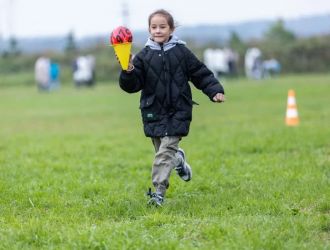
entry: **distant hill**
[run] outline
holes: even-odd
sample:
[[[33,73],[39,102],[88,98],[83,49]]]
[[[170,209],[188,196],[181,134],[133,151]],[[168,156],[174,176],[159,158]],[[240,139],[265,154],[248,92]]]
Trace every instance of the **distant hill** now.
[[[242,40],[247,41],[253,39],[260,39],[264,34],[276,20],[259,20],[253,21],[232,24],[218,25],[207,25],[192,27],[183,27],[178,29],[178,35],[183,38],[188,38],[200,44],[206,41],[221,42],[228,40],[230,36],[231,32],[236,32]],[[330,14],[324,15],[312,16],[295,19],[284,20],[285,27],[299,37],[310,37],[318,35],[330,34]]]
[[[182,26],[177,29],[176,34],[183,40],[190,40],[199,45],[212,42],[222,43],[227,40],[233,31],[239,35],[241,39],[247,41],[253,39],[260,39],[263,35],[276,20],[257,20],[230,24],[216,25]],[[293,32],[297,37],[308,37],[327,34],[330,34],[330,12],[329,14],[308,16],[292,19],[284,20],[286,28]],[[18,46],[23,52],[34,53],[46,50],[52,50],[59,51],[64,49],[66,42],[66,37],[38,37],[34,38],[23,38],[18,40]],[[77,41],[78,46],[81,48],[87,48],[101,42],[107,43],[107,41],[109,34],[86,37]],[[142,46],[145,42],[148,35],[146,31],[134,31],[134,43],[138,46]],[[5,42],[0,48],[2,50],[8,46]]]

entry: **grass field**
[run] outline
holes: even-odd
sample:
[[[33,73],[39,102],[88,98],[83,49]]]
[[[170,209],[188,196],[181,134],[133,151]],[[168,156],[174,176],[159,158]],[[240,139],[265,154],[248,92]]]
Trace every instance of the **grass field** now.
[[[146,206],[147,198],[144,194],[151,185],[150,175],[153,156],[153,148],[149,138],[144,137],[138,106],[139,94],[130,95],[121,91],[117,85],[100,85],[93,89],[76,89],[67,86],[56,92],[40,94],[32,87],[0,88],[0,249],[330,249],[330,75],[302,75],[257,82],[242,80],[224,81],[228,101],[224,104],[216,104],[209,102],[208,98],[194,89],[194,98],[200,105],[194,107],[193,119],[190,134],[181,144],[194,171],[193,180],[186,184],[173,173],[166,201],[163,208],[150,208]],[[291,87],[295,90],[301,124],[297,127],[286,127],[284,123],[287,93]]]

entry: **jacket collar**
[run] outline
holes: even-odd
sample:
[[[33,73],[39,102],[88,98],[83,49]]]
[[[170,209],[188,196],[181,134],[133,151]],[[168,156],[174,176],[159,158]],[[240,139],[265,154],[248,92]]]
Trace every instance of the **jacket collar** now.
[[[184,45],[187,43],[183,41],[178,39],[179,38],[173,35],[172,34],[169,41],[163,44],[162,44],[164,52],[165,51],[167,51],[174,47],[178,44],[182,44]],[[148,38],[147,43],[146,41],[145,47],[148,47],[153,50],[161,50],[161,44],[158,43],[154,41],[150,38]]]

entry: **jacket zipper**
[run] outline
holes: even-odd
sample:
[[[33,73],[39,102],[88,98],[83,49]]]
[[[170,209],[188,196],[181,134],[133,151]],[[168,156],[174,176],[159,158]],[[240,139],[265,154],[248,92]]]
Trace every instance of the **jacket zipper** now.
[[[168,80],[168,71],[165,58],[165,52],[162,44],[161,47],[161,53],[163,66],[164,74],[164,81],[166,85],[166,96],[167,108],[169,108],[170,109],[172,105],[171,104],[171,84]]]

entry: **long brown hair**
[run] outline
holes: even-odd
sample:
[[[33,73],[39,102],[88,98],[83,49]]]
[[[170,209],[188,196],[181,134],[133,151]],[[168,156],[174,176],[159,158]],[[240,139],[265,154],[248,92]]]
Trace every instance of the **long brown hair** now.
[[[174,19],[172,15],[167,11],[163,9],[158,9],[160,10],[157,10],[150,14],[148,20],[148,27],[150,27],[151,21],[152,18],[156,15],[161,15],[165,17],[171,30],[174,30],[175,28]]]

